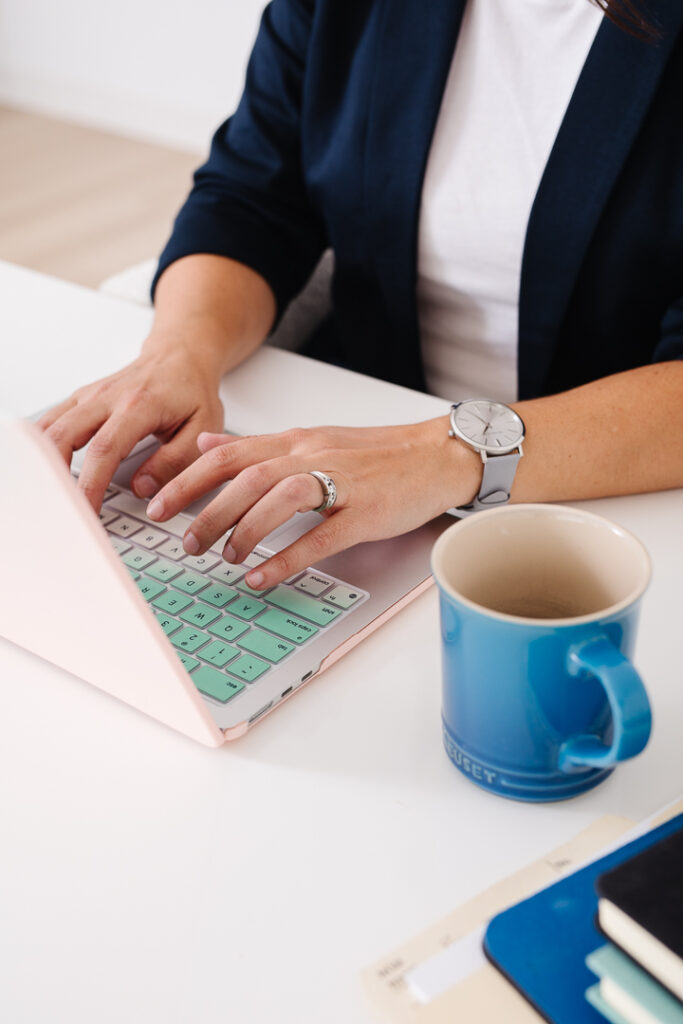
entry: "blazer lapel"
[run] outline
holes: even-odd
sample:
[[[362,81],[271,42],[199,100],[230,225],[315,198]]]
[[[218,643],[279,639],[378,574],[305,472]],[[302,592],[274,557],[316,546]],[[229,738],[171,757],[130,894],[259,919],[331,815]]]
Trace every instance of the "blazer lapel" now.
[[[369,105],[364,186],[365,211],[369,234],[368,257],[375,273],[379,272],[384,303],[394,329],[392,357],[396,363],[390,378],[424,382],[419,347],[415,342],[419,335],[416,301],[417,262],[417,238],[422,186],[428,154],[466,0],[427,0],[421,4],[411,0],[385,0],[376,54],[376,63]],[[378,339],[377,361],[387,361],[386,339]]]
[[[678,0],[660,0],[655,6],[662,38],[654,44],[634,39],[605,19],[600,28],[583,69],[551,153],[533,205],[527,231],[521,278],[519,318],[519,398],[542,394],[555,351],[561,324],[584,256],[607,199],[638,132],[652,98],[683,19],[683,4]]]

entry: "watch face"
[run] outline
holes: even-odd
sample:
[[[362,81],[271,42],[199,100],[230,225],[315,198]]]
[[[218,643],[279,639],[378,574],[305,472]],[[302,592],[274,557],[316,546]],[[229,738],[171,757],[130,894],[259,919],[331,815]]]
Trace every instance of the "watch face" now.
[[[474,446],[492,453],[509,451],[518,446],[524,437],[524,424],[515,411],[502,403],[485,399],[472,399],[460,403],[454,411],[452,421],[456,434]]]

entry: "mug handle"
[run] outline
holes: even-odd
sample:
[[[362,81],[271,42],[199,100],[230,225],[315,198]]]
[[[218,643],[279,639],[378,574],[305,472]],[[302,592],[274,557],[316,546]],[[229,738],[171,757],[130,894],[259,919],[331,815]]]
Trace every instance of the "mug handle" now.
[[[568,669],[571,675],[577,676],[589,674],[597,678],[605,689],[611,710],[613,726],[612,744],[608,746],[592,735],[581,735],[568,740],[560,747],[559,766],[562,771],[571,772],[581,766],[606,767],[636,755],[645,747],[651,732],[651,711],[647,695],[641,679],[631,663],[607,637],[599,636],[572,648],[568,656]]]

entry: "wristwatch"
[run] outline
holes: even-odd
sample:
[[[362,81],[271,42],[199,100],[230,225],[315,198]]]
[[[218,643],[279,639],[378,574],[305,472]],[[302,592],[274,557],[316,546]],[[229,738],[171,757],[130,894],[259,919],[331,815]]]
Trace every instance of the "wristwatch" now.
[[[451,406],[449,436],[459,439],[480,454],[483,465],[483,476],[479,493],[469,505],[448,509],[451,514],[462,517],[477,511],[502,505],[508,502],[518,462],[523,453],[522,445],[525,435],[525,427],[521,418],[512,408],[498,401],[487,399],[468,399]]]

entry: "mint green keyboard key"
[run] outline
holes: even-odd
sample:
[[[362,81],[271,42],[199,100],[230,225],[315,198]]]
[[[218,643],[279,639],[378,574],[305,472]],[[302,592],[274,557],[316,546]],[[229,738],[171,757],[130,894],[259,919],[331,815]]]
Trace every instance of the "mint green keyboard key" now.
[[[221,639],[231,641],[236,639],[250,628],[245,623],[238,620],[229,615],[225,615],[218,621],[209,626],[209,633],[213,634]]]
[[[178,614],[193,603],[190,598],[173,591],[169,590],[167,592],[151,601],[154,607],[173,614]]]
[[[133,570],[127,567],[127,570],[130,575],[134,580],[138,580],[140,577],[140,573],[136,572]]]
[[[275,609],[270,609],[258,618],[257,625],[272,632],[285,639],[292,641],[297,644],[301,644],[318,633],[318,629],[309,624]]]
[[[198,574],[187,571],[185,571],[173,580],[173,587],[177,588],[186,593],[198,593],[207,586],[209,581],[204,577]]]
[[[209,662],[219,668],[223,667],[236,657],[239,653],[237,649],[219,641],[214,641],[202,649],[199,656],[204,660]]]
[[[180,622],[172,617],[159,612],[154,612],[155,616],[161,627],[167,635],[168,635],[176,631],[181,626]]]
[[[188,672],[190,672],[198,666],[199,662],[185,654],[181,651],[177,651],[178,656]]]
[[[221,613],[215,609],[200,603],[196,603],[184,611],[180,616],[182,621],[204,628],[214,621]]]
[[[259,630],[255,629],[238,641],[238,646],[252,653],[276,663],[295,649],[292,645]]]
[[[127,543],[120,538],[115,536],[109,535],[109,539],[112,546],[117,554],[121,554],[126,551],[130,549],[131,545]]]
[[[222,673],[208,666],[202,666],[192,674],[192,680],[199,691],[223,703],[227,702],[244,688],[243,684],[229,678]]]
[[[159,560],[148,569],[148,574],[154,578],[162,582],[168,582],[181,574],[182,570],[177,564],[164,560]]]
[[[248,682],[252,682],[261,676],[270,668],[269,664],[255,657],[248,655],[242,655],[238,660],[231,663],[228,670],[231,674],[240,676]]]
[[[249,597],[239,597],[236,601],[232,602],[230,608],[230,613],[235,615],[244,620],[250,621],[266,608],[266,605],[261,602]]]
[[[141,577],[136,581],[139,589],[147,601],[150,601],[164,592],[165,588],[163,584]]]
[[[320,626],[324,626],[333,621],[341,614],[341,609],[326,606],[305,594],[284,586],[277,586],[267,597],[268,603],[273,604],[284,610],[307,619]]]
[[[148,551],[144,551],[133,548],[121,556],[124,564],[133,569],[138,570],[144,569],[149,565],[156,560],[156,556]]]
[[[186,627],[171,637],[171,642],[175,646],[191,653],[206,642],[207,638],[205,634],[189,627]]]
[[[238,595],[234,589],[217,585],[213,585],[206,590],[202,592],[202,600],[216,607],[220,608],[224,607]]]

